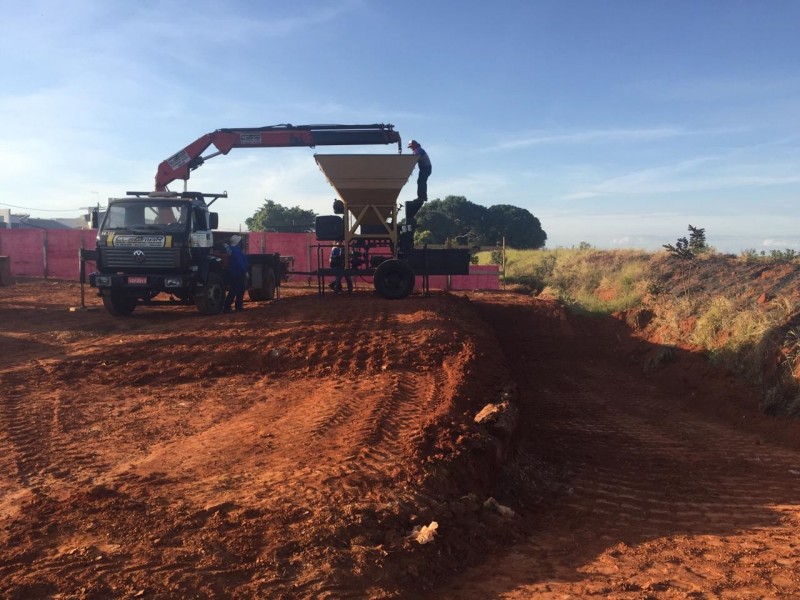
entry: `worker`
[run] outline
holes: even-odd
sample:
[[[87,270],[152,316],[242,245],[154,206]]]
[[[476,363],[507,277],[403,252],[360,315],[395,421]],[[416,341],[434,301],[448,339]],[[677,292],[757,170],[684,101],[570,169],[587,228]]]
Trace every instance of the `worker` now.
[[[417,164],[418,168],[417,191],[417,196],[416,200],[423,204],[427,199],[427,181],[432,171],[432,165],[429,157],[427,153],[417,141],[412,139],[407,145],[418,158]]]
[[[337,240],[331,250],[329,262],[330,268],[336,270],[336,278],[330,285],[331,289],[336,293],[341,293],[342,289],[342,278],[344,278],[347,285],[347,292],[352,294],[353,285],[351,277],[345,270],[345,258],[343,245],[341,240]]]
[[[247,275],[249,270],[249,263],[240,245],[243,237],[236,235],[232,235],[229,241],[229,256],[227,272],[229,281],[229,290],[225,299],[223,312],[227,313],[231,313],[231,307],[234,306],[236,312],[243,311],[243,301]]]

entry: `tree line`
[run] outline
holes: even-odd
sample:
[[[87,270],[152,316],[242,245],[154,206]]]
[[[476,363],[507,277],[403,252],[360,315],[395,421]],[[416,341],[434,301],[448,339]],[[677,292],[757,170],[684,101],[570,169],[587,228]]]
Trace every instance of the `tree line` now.
[[[416,216],[415,244],[438,244],[473,247],[498,245],[505,241],[506,246],[522,249],[544,248],[547,236],[538,219],[526,209],[503,204],[486,207],[471,202],[462,196],[448,196],[443,199],[436,199],[425,203]],[[285,207],[271,200],[265,200],[264,204],[245,222],[250,231],[287,232],[297,233],[314,231],[316,212],[295,206],[291,208]]]

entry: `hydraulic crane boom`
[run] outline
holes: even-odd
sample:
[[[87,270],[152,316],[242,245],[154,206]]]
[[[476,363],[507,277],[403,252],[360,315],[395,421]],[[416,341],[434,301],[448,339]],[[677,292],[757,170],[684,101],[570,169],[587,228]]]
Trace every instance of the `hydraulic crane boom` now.
[[[177,179],[188,180],[191,171],[199,167],[207,160],[220,154],[226,155],[232,148],[255,147],[277,147],[339,145],[398,144],[398,153],[402,152],[400,135],[391,124],[355,125],[311,125],[293,126],[288,124],[253,128],[222,129],[206,134],[165,160],[159,165],[155,180],[155,191],[166,191],[169,184]],[[206,156],[201,156],[212,145],[218,150]]]

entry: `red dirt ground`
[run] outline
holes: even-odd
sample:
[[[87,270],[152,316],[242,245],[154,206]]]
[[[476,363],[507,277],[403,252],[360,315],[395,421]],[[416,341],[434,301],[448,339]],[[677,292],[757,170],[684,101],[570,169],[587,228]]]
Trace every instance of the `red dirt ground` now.
[[[800,423],[761,416],[755,391],[710,367],[699,357],[681,351],[653,367],[654,348],[635,338],[618,321],[569,317],[557,303],[509,293],[436,294],[389,302],[365,291],[320,299],[306,288],[285,288],[280,303],[247,304],[245,313],[204,318],[189,307],[141,308],[129,319],[112,319],[87,290],[87,311],[68,311],[80,301],[77,283],[28,280],[2,290],[0,306],[0,592],[3,598],[570,598],[800,598]],[[520,426],[508,459],[499,461],[499,442],[473,417],[514,382]],[[414,528],[437,522],[434,541],[423,545],[410,536]],[[507,517],[483,505],[491,496],[516,514]]]

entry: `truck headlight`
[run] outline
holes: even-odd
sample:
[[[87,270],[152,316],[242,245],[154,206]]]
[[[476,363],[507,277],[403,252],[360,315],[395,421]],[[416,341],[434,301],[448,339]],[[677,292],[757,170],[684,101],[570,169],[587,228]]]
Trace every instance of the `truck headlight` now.
[[[164,281],[165,287],[170,288],[178,288],[182,287],[182,277],[166,277]]]
[[[97,287],[111,287],[111,276],[105,276],[99,275],[95,277],[95,282]]]

